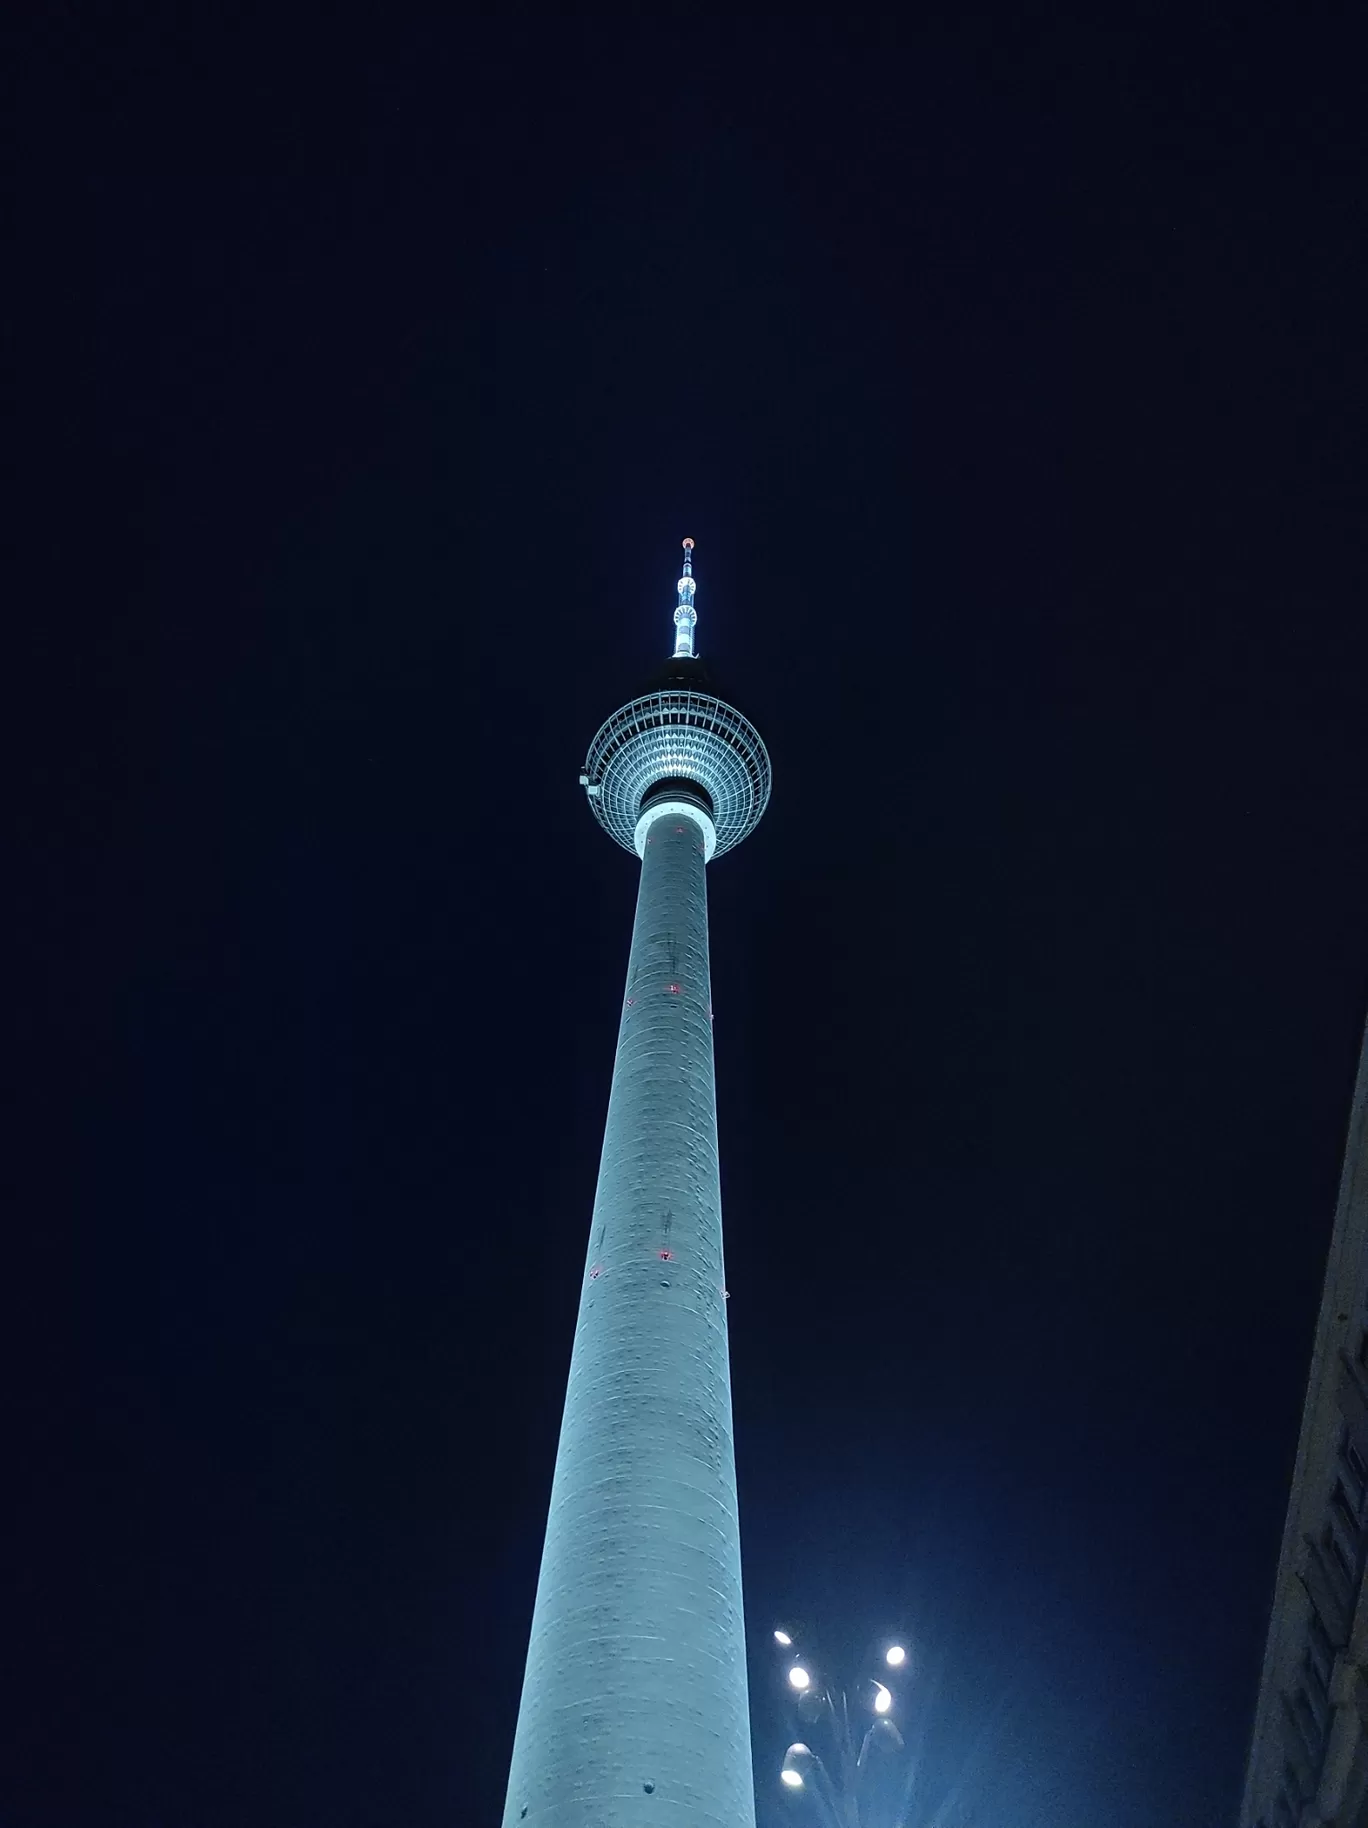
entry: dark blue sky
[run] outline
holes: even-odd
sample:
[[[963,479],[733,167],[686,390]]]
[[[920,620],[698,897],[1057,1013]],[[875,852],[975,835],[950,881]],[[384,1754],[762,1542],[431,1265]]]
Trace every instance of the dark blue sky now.
[[[19,386],[17,636],[8,671],[22,787],[14,1300],[0,1813],[13,1828],[387,1828],[494,1821],[501,1804],[630,926],[634,870],[592,825],[576,777],[591,733],[666,652],[679,538],[696,537],[700,646],[772,747],[775,799],[756,837],[710,874],[739,1473],[761,1776],[784,1745],[764,1641],[776,1615],[813,1618],[833,1652],[892,1621],[946,1668],[929,1735],[931,1769],[952,1771],[987,1716],[1005,1716],[969,1787],[998,1828],[1204,1828],[1233,1818],[1368,983],[1363,177],[1361,42],[1231,6],[1068,24],[952,7],[901,20],[575,22],[512,9],[499,26],[340,14],[71,7],[48,14],[14,59],[20,256],[6,297]],[[765,1777],[763,1828],[785,1819]]]

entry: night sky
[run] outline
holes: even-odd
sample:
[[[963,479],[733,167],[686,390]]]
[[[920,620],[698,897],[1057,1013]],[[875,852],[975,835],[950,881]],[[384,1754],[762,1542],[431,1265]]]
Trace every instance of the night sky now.
[[[681,537],[695,537],[700,649],[771,747],[775,794],[756,836],[709,872],[729,1303],[761,1828],[794,1823],[772,1779],[786,1740],[766,1642],[777,1619],[808,1619],[838,1670],[886,1625],[917,1646],[927,1795],[962,1774],[975,1828],[1208,1828],[1233,1821],[1368,988],[1368,793],[1363,48],[1347,31],[1231,6],[1068,23],[949,7],[912,18],[573,20],[510,7],[496,24],[380,13],[66,5],[33,12],[9,76],[17,216],[5,305],[19,389],[7,723],[18,739],[7,1346],[0,1816],[7,1828],[472,1828],[501,1809],[625,969],[636,871],[594,826],[577,779],[589,738],[667,654]]]

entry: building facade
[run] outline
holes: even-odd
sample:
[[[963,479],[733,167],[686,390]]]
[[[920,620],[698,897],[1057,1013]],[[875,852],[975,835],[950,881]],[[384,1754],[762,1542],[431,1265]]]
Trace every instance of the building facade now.
[[[717,1146],[706,866],[754,830],[767,802],[771,775],[764,745],[750,723],[717,695],[694,650],[693,541],[687,541],[675,615],[674,655],[662,675],[600,728],[580,777],[596,820],[641,866],[612,1082],[505,1809],[505,1828],[753,1828],[754,1816]]]
[[[1278,1570],[1241,1814],[1241,1828],[1368,1828],[1368,1421],[1368,1043],[1366,1036],[1355,1088],[1334,1228]]]

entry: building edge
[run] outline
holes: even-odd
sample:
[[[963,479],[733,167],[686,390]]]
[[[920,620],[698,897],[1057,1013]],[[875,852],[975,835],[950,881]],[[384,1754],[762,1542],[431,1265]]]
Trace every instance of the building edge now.
[[[1275,1582],[1239,1818],[1241,1828],[1368,1828],[1368,1453],[1368,1028],[1360,1048],[1337,1200]]]

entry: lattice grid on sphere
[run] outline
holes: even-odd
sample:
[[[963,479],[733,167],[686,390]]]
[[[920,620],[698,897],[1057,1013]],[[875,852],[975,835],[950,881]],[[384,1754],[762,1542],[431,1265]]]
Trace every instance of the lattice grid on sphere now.
[[[697,781],[711,797],[717,837],[715,856],[735,846],[754,829],[765,809],[771,784],[770,758],[758,733],[748,720],[719,698],[691,691],[661,691],[637,698],[613,714],[598,731],[590,747],[583,778],[596,819],[617,842],[635,855],[635,832],[644,793],[659,780],[680,779]]]

